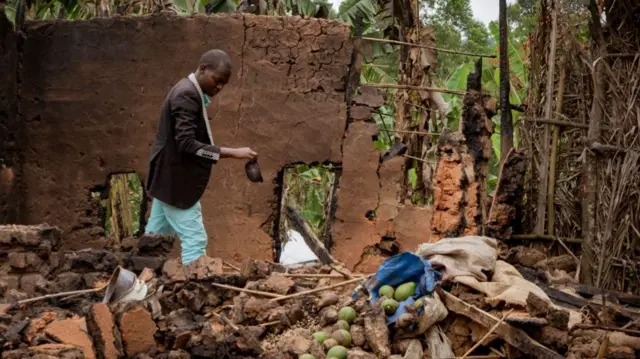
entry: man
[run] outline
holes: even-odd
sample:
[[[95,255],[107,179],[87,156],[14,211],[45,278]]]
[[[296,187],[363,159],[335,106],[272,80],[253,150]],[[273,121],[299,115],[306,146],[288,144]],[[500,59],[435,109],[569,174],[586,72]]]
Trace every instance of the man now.
[[[147,192],[153,198],[150,216],[144,232],[151,234],[177,234],[181,241],[182,253],[182,263],[186,265],[205,254],[207,237],[202,218],[200,199],[208,183],[212,167],[221,158],[254,159],[258,154],[249,148],[227,148],[214,145],[207,114],[207,106],[210,102],[210,98],[220,92],[231,76],[231,60],[225,52],[216,49],[207,52],[201,57],[197,71],[180,81],[171,89],[163,105],[160,122],[152,150],[147,186]]]

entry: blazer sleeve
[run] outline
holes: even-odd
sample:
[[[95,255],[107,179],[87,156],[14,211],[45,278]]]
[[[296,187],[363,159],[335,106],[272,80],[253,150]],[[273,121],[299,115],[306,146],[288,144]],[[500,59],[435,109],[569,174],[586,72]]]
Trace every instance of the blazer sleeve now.
[[[216,164],[220,157],[220,147],[201,142],[196,139],[196,132],[197,122],[200,118],[201,104],[194,98],[185,92],[181,92],[171,99],[171,115],[175,122],[175,138],[179,151],[195,155],[210,160]]]

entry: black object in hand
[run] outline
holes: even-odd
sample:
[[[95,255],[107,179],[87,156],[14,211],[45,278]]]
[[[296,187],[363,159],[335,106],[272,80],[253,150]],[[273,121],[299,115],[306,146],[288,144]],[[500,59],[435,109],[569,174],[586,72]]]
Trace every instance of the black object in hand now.
[[[259,166],[256,159],[247,162],[245,166],[245,171],[248,178],[251,182],[263,182],[263,178],[261,174]]]

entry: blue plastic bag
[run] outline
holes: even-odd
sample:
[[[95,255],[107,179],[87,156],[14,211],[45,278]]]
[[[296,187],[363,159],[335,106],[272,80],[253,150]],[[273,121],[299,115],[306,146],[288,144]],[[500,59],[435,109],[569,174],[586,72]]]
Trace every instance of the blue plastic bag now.
[[[399,316],[406,311],[405,306],[411,305],[415,302],[414,298],[418,298],[432,292],[440,278],[440,273],[431,267],[431,262],[412,253],[406,252],[392,257],[383,262],[378,269],[377,273],[366,281],[363,285],[371,295],[371,304],[375,303],[379,298],[378,291],[381,286],[385,285],[389,285],[395,288],[403,283],[412,282],[417,283],[415,295],[402,302],[398,303],[398,308],[392,316],[387,317],[387,324],[394,323]],[[353,299],[357,300],[357,288],[353,295]]]

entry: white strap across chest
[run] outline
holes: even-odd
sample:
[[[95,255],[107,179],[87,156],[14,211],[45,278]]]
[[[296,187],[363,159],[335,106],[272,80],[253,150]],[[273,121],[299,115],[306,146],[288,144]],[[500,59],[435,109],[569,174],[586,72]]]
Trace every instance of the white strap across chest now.
[[[205,103],[204,96],[204,95],[195,76],[195,74],[191,73],[188,77],[188,78],[195,86],[199,94],[201,100],[203,117],[204,119],[208,135],[211,145],[214,145],[214,143],[210,127],[209,120],[207,113],[207,107]]]

